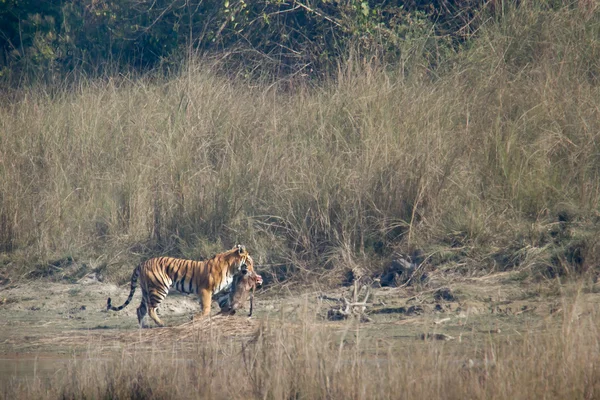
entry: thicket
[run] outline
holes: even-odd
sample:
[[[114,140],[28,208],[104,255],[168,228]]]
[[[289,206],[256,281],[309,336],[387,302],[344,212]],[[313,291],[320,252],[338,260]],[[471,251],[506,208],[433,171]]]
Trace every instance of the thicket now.
[[[192,54],[206,54],[226,59],[237,72],[256,76],[265,73],[283,75],[298,73],[326,73],[351,46],[358,46],[391,59],[408,59],[414,39],[426,40],[432,63],[436,63],[444,36],[447,46],[460,41],[479,24],[478,13],[486,2],[480,0],[438,1],[394,1],[388,2],[361,0],[327,1],[300,1],[262,0],[258,1],[230,0],[95,0],[71,1],[3,0],[0,4],[0,72],[14,82],[25,78],[53,82],[70,72],[91,76],[130,70],[143,71],[159,68],[166,70],[175,68]]]
[[[160,253],[200,258],[242,241],[253,251],[265,271],[270,263],[279,277],[325,277],[341,282],[343,270],[357,266],[377,274],[398,254],[420,253],[428,266],[458,269],[468,273],[515,268],[551,276],[594,270],[598,262],[598,209],[600,197],[600,87],[600,9],[594,1],[577,3],[539,2],[516,5],[497,2],[472,36],[448,54],[437,67],[430,64],[429,35],[408,42],[411,58],[392,63],[354,46],[339,57],[335,74],[318,82],[284,79],[267,82],[231,75],[222,62],[189,57],[184,66],[171,74],[119,75],[21,87],[5,97],[0,112],[0,241],[5,272],[50,274],[76,259],[127,280],[131,270],[126,261]]]

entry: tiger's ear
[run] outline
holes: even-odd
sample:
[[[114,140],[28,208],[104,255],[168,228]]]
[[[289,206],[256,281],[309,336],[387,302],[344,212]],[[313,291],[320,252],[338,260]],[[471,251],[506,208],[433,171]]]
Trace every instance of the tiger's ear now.
[[[240,244],[237,245],[238,253],[239,254],[241,255],[246,252],[245,246],[244,246]]]

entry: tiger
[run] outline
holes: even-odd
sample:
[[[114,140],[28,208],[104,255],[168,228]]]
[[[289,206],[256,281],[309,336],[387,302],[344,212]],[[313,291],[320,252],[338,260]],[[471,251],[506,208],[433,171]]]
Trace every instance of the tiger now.
[[[255,275],[253,260],[244,246],[238,245],[232,249],[216,255],[211,259],[204,261],[189,260],[169,257],[160,257],[152,258],[141,263],[134,269],[131,279],[131,288],[129,296],[123,305],[114,308],[111,303],[111,297],[107,301],[107,310],[119,311],[126,307],[131,301],[139,281],[142,292],[141,304],[137,309],[137,315],[140,326],[144,327],[143,320],[147,313],[159,327],[165,326],[157,314],[157,309],[172,288],[182,293],[199,295],[202,312],[195,315],[194,319],[210,315],[212,298],[221,294],[231,286],[235,274],[245,271]]]
[[[250,308],[248,317],[252,317],[253,309],[254,291],[263,284],[262,277],[254,272],[241,271],[241,272],[235,275],[231,286],[228,292],[220,296],[216,299],[221,309],[219,313],[221,315],[234,315],[239,308],[243,308],[245,303],[250,295]]]

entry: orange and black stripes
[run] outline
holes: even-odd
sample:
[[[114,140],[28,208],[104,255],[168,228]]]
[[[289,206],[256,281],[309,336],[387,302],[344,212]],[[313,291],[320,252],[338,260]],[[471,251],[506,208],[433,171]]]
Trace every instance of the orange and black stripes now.
[[[107,309],[117,311],[121,310],[129,304],[138,285],[138,279],[142,292],[142,301],[137,311],[140,324],[147,312],[159,327],[163,325],[156,314],[156,310],[160,304],[167,296],[171,287],[182,293],[200,295],[202,306],[202,316],[209,315],[212,296],[222,292],[230,286],[234,275],[243,268],[253,272],[253,260],[243,246],[238,245],[234,249],[221,253],[206,261],[198,261],[166,257],[159,257],[150,259],[142,263],[134,270],[131,280],[131,289],[128,299],[121,307],[112,307],[110,297],[107,302]]]

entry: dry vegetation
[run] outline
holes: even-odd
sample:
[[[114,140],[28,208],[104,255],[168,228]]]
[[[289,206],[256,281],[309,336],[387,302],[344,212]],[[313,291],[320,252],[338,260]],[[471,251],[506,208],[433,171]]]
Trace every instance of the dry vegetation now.
[[[314,85],[295,83],[263,85],[225,77],[207,63],[192,63],[170,78],[105,78],[62,87],[22,89],[4,99],[0,112],[0,242],[20,272],[22,263],[43,265],[68,257],[96,260],[95,267],[124,264],[118,255],[164,253],[203,258],[237,241],[246,243],[262,262],[280,262],[304,272],[301,276],[376,256],[367,268],[374,269],[394,251],[406,253],[420,248],[435,266],[456,259],[472,268],[550,268],[552,273],[587,269],[597,261],[596,224],[599,197],[600,67],[600,13],[596,6],[583,4],[549,11],[530,6],[506,10],[501,23],[487,22],[470,45],[434,72],[420,66],[418,58],[401,72],[351,54],[333,79]]]
[[[380,64],[377,60],[352,53],[340,66],[337,76],[319,81],[252,82],[223,72],[220,66],[194,60],[169,77],[108,77],[102,80],[83,80],[60,87],[35,87],[6,90],[0,102],[0,281],[51,276],[75,264],[74,278],[95,269],[111,282],[127,282],[135,261],[157,253],[202,258],[242,241],[258,261],[258,271],[268,279],[267,264],[284,266],[272,275],[327,285],[340,282],[346,269],[358,266],[369,275],[378,276],[395,256],[419,251],[424,261],[418,268],[443,276],[445,272],[474,276],[479,272],[515,270],[509,279],[534,281],[531,277],[581,276],[595,283],[600,256],[598,218],[600,195],[600,10],[595,2],[580,1],[557,9],[523,2],[517,10],[505,4],[501,19],[490,19],[463,48],[436,69],[422,66],[418,47],[401,67]],[[577,293],[564,297],[561,309],[540,325],[477,341],[370,340],[363,325],[352,322],[318,322],[310,312],[297,322],[265,320],[250,340],[182,327],[173,339],[157,333],[155,346],[127,346],[117,355],[101,341],[54,376],[8,381],[0,387],[0,398],[261,398],[266,399],[483,398],[600,398],[600,354],[598,308],[586,308]]]
[[[468,340],[447,342],[407,340],[403,343],[390,339],[373,340],[363,327],[352,322],[328,326],[307,315],[296,324],[277,320],[263,323],[251,339],[240,340],[221,336],[218,329],[208,330],[189,325],[166,334],[168,329],[126,333],[129,346],[117,352],[104,341],[91,342],[90,350],[72,360],[65,369],[59,369],[52,377],[42,376],[10,380],[4,384],[0,397],[7,399],[52,398],[73,399],[86,398],[137,399],[240,398],[287,399],[291,398],[366,399],[400,398],[407,399],[439,398],[454,399],[517,399],[536,398],[559,399],[591,399],[600,397],[600,349],[597,311],[585,311],[585,305],[576,295],[574,300],[564,301],[563,310],[540,326],[497,337],[489,336],[482,344]],[[141,344],[151,336],[157,334],[151,350]],[[192,342],[177,342],[183,337],[192,335]]]

